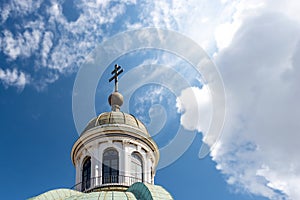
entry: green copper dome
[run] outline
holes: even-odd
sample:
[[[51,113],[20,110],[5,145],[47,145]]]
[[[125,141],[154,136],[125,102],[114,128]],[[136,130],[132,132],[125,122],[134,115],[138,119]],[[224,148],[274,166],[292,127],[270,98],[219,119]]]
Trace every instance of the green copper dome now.
[[[68,198],[68,197],[81,195],[83,193],[74,190],[66,189],[55,189],[57,190],[52,190],[44,193],[35,197],[28,199],[29,200],[64,200]]]
[[[161,186],[144,183],[138,182],[134,184],[126,191],[131,192],[135,195],[136,199],[143,200],[173,200],[173,199],[169,192],[168,192]]]
[[[45,193],[35,197],[28,199],[31,200],[173,200],[172,196],[162,187],[160,186],[142,183],[134,183],[131,187],[129,187],[127,191],[112,191],[114,190],[86,193],[84,193],[68,189],[60,189],[49,191]]]

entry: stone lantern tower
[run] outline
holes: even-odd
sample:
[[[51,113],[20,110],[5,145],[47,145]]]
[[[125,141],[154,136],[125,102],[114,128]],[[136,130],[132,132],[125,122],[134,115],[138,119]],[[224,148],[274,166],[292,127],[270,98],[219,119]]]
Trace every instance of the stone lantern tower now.
[[[117,76],[115,76],[115,91],[109,96],[108,100],[112,110],[101,114],[90,121],[87,126],[73,146],[71,154],[72,161],[76,169],[76,190],[87,191],[106,188],[106,187],[117,186],[124,189],[136,182],[154,183],[155,169],[158,163],[159,157],[159,151],[157,145],[151,138],[147,130],[142,122],[132,115],[120,111],[123,101],[123,96],[117,90]],[[115,71],[117,73],[117,65]]]
[[[110,81],[115,80],[115,89],[108,99],[112,111],[102,113],[90,121],[73,146],[71,153],[71,158],[76,170],[76,182],[73,190],[67,189],[59,189],[50,191],[33,198],[31,200],[42,199],[50,199],[57,200],[54,197],[58,199],[66,199],[70,200],[75,199],[103,199],[110,200],[115,199],[164,200],[173,200],[172,196],[161,186],[154,185],[154,178],[159,158],[159,150],[156,144],[152,139],[143,123],[131,114],[121,112],[120,109],[123,103],[123,97],[118,91],[118,75],[123,71],[120,66],[116,65],[112,72],[113,76]]]

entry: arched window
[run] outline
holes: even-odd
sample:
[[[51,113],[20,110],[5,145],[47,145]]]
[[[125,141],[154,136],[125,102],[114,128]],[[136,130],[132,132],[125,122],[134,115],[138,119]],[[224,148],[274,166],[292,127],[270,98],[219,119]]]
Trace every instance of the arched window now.
[[[84,191],[87,189],[89,189],[91,185],[91,158],[89,157],[87,158],[86,158],[83,165],[82,176],[82,186],[81,190]]]
[[[110,183],[118,183],[119,181],[119,159],[118,152],[114,149],[106,149],[103,154],[102,173],[103,177],[102,182],[103,184]]]
[[[131,161],[131,173],[134,180],[132,181],[135,182],[143,182],[143,164],[140,154],[136,153],[135,151],[133,154],[132,152]]]

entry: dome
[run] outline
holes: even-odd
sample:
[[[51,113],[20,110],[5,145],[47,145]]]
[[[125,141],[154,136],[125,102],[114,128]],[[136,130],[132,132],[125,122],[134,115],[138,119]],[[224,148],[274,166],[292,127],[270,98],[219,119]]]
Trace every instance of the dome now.
[[[110,112],[106,112],[102,113],[97,117],[92,119],[88,124],[84,130],[82,134],[83,134],[87,131],[96,127],[111,125],[126,125],[137,129],[143,133],[147,136],[150,136],[144,124],[133,115],[122,112],[116,111],[112,111]]]
[[[84,193],[68,189],[58,189],[50,191],[29,199],[30,200],[42,200],[46,199],[51,200],[82,200],[86,199],[93,200],[138,200],[136,199],[143,200],[173,200],[173,198],[167,190],[160,186],[156,185],[152,185],[138,182],[132,185],[125,191],[113,191],[115,190],[105,191],[94,192],[88,193]]]

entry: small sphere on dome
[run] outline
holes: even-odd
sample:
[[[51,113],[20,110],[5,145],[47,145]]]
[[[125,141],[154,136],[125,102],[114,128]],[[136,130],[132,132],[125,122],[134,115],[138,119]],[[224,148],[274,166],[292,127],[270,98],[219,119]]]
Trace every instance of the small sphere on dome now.
[[[121,94],[118,92],[114,92],[109,96],[108,101],[110,105],[110,106],[115,107],[115,106],[119,107],[122,106],[123,102],[123,98],[122,94]]]

